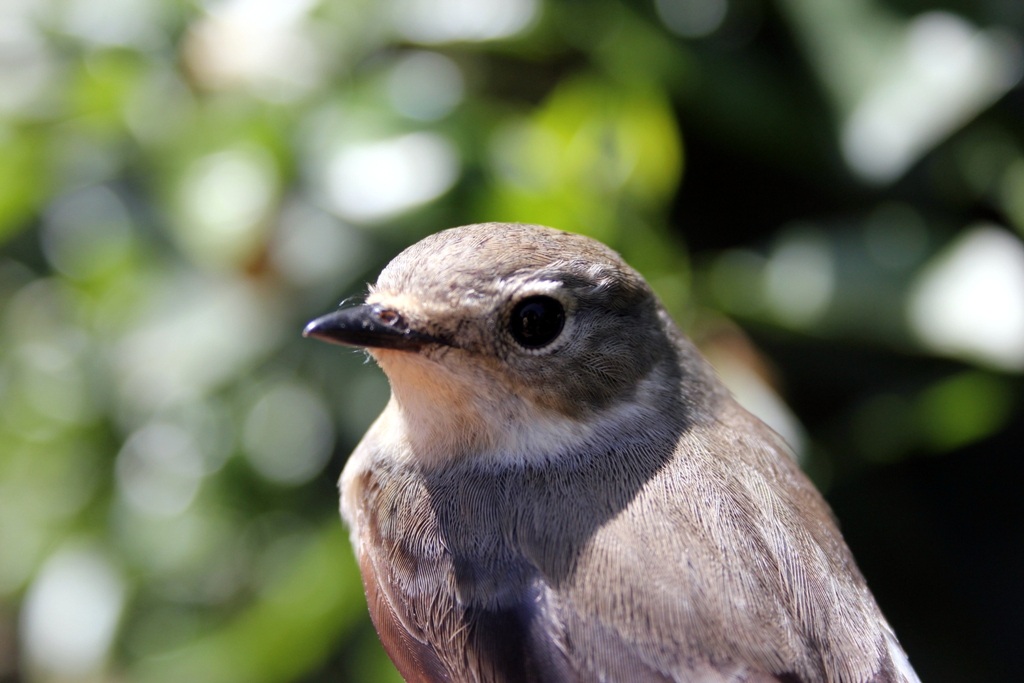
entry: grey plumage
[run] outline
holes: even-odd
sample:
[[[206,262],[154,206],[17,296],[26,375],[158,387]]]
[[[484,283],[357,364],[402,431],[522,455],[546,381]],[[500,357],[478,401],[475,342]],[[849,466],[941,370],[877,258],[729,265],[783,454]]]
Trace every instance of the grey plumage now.
[[[367,348],[390,378],[393,398],[352,455],[341,477],[342,510],[359,556],[371,615],[390,656],[408,681],[917,681],[856,566],[825,503],[796,465],[778,435],[737,405],[690,342],[680,333],[643,279],[606,246],[580,236],[522,224],[481,224],[440,232],[408,248],[386,267],[363,306],[324,316],[306,327],[308,335]],[[564,326],[549,343],[536,348],[519,343],[509,329],[516,305],[527,299],[564,310]]]

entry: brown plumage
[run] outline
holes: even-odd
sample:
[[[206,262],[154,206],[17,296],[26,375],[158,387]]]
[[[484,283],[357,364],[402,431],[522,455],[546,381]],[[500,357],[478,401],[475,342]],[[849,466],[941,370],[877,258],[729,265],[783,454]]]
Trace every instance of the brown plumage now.
[[[382,273],[363,306],[341,310],[310,323],[305,334],[367,349],[389,376],[393,394],[387,407],[354,452],[341,477],[342,514],[353,532],[372,619],[392,660],[407,681],[610,681],[843,681],[918,681],[843,542],[829,509],[775,433],[736,404],[689,341],[679,332],[643,279],[608,248],[585,237],[522,224],[481,224],[438,233],[405,250]]]

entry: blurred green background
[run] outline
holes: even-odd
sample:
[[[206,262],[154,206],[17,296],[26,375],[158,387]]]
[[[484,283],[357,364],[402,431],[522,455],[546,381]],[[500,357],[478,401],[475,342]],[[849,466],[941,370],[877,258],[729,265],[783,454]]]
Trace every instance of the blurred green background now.
[[[1024,497],[1020,492],[1024,430],[1024,92],[1021,87],[1024,4],[1016,0],[210,0],[5,0],[0,7],[0,681],[396,681],[366,618],[358,576],[337,511],[335,481],[346,457],[388,396],[383,376],[362,354],[299,338],[304,322],[361,293],[393,254],[443,227],[490,220],[538,222],[593,235],[615,247],[648,278],[742,398],[797,444],[805,465],[832,503],[869,581],[925,682],[1016,679],[1024,609]]]

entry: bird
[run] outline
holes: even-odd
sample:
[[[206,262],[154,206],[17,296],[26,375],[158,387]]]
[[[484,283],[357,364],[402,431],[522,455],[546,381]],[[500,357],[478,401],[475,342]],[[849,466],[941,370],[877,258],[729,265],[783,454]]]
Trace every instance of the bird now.
[[[433,233],[399,253],[382,271],[361,304],[345,306],[309,322],[303,335],[366,351],[390,380],[391,398],[346,462],[339,481],[341,508],[358,559],[370,616],[386,651],[405,680],[418,683],[473,682],[918,682],[918,677],[864,580],[827,504],[776,432],[739,406],[639,273],[603,243],[578,234],[523,223],[480,223]]]

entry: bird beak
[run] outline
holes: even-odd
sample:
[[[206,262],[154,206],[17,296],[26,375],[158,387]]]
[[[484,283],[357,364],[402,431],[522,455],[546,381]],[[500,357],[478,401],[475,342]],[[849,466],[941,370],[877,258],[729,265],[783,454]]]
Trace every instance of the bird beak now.
[[[338,310],[320,317],[307,324],[303,331],[303,337],[311,337],[346,346],[415,351],[427,344],[443,343],[440,339],[410,328],[402,315],[393,309],[377,304],[365,304]]]

